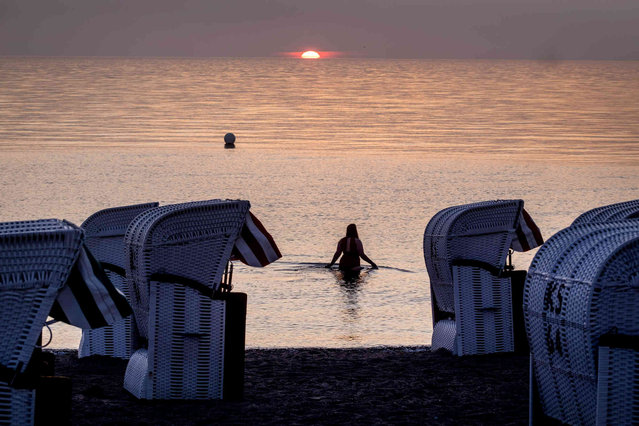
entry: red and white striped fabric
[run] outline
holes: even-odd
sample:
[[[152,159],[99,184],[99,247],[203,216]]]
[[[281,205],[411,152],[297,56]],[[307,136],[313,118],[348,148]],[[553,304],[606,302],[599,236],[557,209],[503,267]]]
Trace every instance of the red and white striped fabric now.
[[[544,240],[538,227],[523,207],[520,213],[519,223],[511,243],[511,248],[516,251],[525,252],[544,244]]]
[[[282,257],[281,253],[272,237],[266,230],[259,220],[250,212],[249,212],[242,230],[238,239],[235,244],[231,257],[232,261],[236,259],[250,266],[259,267],[263,267],[273,262]]]

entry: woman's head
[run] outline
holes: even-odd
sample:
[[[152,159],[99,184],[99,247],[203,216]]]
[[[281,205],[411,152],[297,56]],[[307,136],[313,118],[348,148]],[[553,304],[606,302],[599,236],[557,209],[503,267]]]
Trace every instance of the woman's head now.
[[[360,238],[358,236],[357,228],[355,224],[349,224],[346,229],[346,237]]]

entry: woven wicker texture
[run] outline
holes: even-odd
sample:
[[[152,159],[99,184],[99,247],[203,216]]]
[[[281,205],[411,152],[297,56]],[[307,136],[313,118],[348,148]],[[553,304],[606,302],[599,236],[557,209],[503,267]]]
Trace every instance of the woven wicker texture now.
[[[12,389],[6,384],[0,382],[0,424],[7,425],[30,425],[34,424],[35,416],[35,391],[27,389]]]
[[[639,200],[634,200],[630,201],[624,202],[598,207],[582,214],[573,222],[571,226],[593,223],[611,222],[629,219],[639,219]]]
[[[539,398],[545,414],[568,424],[594,424],[597,398],[597,357],[599,337],[615,328],[622,334],[639,335],[639,282],[636,277],[639,272],[639,224],[632,221],[572,226],[557,233],[543,245],[532,261],[525,284],[524,309],[526,328],[531,350],[531,359],[539,392]],[[628,388],[626,394],[634,391]]]
[[[23,371],[30,359],[37,341],[58,291],[64,284],[78,255],[83,236],[82,231],[74,225],[64,221],[50,219],[46,220],[0,223],[0,320],[3,325],[0,329],[0,363],[9,368]],[[4,384],[0,384],[0,420],[9,424],[28,424],[33,423],[34,391],[10,389]]]
[[[150,399],[152,396],[152,389],[150,382],[148,353],[147,349],[141,348],[134,352],[127,365],[124,382],[124,388],[130,392],[131,394],[140,399]]]
[[[98,261],[113,264],[125,270],[124,238],[128,225],[141,213],[151,208],[157,207],[159,203],[147,203],[106,209],[97,212],[90,216],[82,225],[85,232],[85,244]],[[129,359],[133,352],[133,335],[132,324],[133,320],[130,316],[110,326],[103,327],[98,329],[84,329],[78,352],[79,358],[94,355],[110,356],[125,359]],[[124,277],[114,272],[106,270],[107,275],[112,283],[130,300]]]
[[[127,277],[135,319],[141,335],[148,339],[148,346],[133,354],[125,375],[125,388],[138,398],[153,399],[210,399],[223,397],[223,367],[225,316],[225,302],[208,298],[195,290],[181,285],[150,280],[151,275],[156,273],[171,274],[199,282],[214,290],[219,288],[223,272],[250,206],[247,201],[229,201],[213,200],[209,201],[163,206],[148,210],[137,216],[128,228],[125,238],[125,255],[127,262]]]
[[[482,269],[474,267],[453,266],[453,275],[455,295],[456,329],[457,336],[455,349],[453,353],[457,355],[472,355],[514,351],[514,337],[513,330],[511,284],[510,278],[499,278]]]
[[[456,351],[456,338],[457,334],[456,329],[456,324],[455,320],[446,319],[438,321],[434,325],[431,346],[431,350],[435,351],[440,349],[444,349],[450,352]]]
[[[427,225],[424,236],[424,253],[426,266],[429,274],[431,290],[435,295],[439,310],[454,313],[454,303],[452,269],[452,261],[459,259],[471,259],[487,263],[498,269],[504,268],[513,233],[516,227],[520,211],[523,207],[523,200],[505,200],[503,201],[489,201],[446,208],[435,215]]]
[[[639,387],[636,383],[639,379],[639,351],[633,349],[619,348],[613,348],[601,346],[599,350],[597,390],[597,406],[596,425],[629,424],[639,424]]]
[[[509,279],[498,280],[476,267],[459,268],[456,280],[453,273],[453,262],[457,260],[470,260],[482,262],[500,271],[505,265],[514,230],[516,229],[523,204],[523,200],[499,200],[449,207],[437,213],[429,222],[424,233],[424,258],[429,275],[434,321],[439,321],[437,312],[445,312],[456,323],[455,327],[434,324],[432,346],[445,347],[455,341],[453,352],[459,355],[491,352],[498,350],[511,351],[513,346],[512,327],[512,315]]]

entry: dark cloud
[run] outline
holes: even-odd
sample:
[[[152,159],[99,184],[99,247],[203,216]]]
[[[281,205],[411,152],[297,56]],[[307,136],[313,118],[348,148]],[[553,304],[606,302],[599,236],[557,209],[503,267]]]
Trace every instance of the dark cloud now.
[[[311,47],[321,50],[344,51],[356,56],[409,58],[413,57],[436,58],[546,58],[639,59],[639,10],[635,0],[324,0],[247,0],[225,1],[194,0],[0,0],[0,55],[221,56],[268,56],[283,50],[298,50]]]

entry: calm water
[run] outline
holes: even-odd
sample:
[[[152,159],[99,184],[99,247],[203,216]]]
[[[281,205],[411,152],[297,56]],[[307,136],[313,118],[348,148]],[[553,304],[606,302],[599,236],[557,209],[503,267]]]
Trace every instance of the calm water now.
[[[96,209],[148,201],[168,203],[215,198],[250,199],[253,211],[272,233],[285,257],[264,269],[236,266],[235,290],[248,293],[247,347],[417,345],[430,343],[431,329],[428,281],[422,253],[422,235],[427,222],[438,210],[453,205],[497,198],[521,198],[546,237],[569,225],[578,214],[595,206],[639,198],[639,62],[428,61],[243,59],[0,58],[0,221],[52,217],[65,218],[79,224]],[[346,285],[336,273],[323,269],[348,223],[357,222],[366,252],[382,268],[364,273],[359,283]],[[69,326],[55,326],[53,347],[77,347],[80,332]],[[223,150],[223,135],[231,130],[237,137],[236,150]],[[533,254],[516,254],[515,266],[526,269]]]

